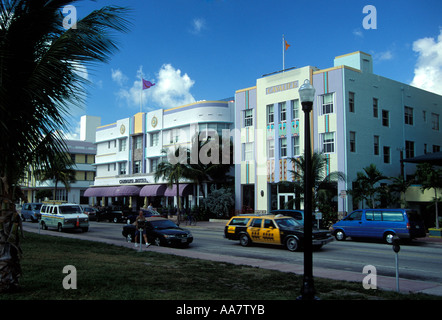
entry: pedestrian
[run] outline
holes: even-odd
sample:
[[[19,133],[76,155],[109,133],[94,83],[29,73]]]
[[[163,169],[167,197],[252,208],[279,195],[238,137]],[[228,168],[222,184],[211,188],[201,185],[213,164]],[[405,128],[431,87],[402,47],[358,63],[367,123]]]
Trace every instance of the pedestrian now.
[[[152,203],[150,203],[147,209],[150,211],[153,211],[154,209],[152,205]]]
[[[146,230],[146,219],[143,214],[143,211],[141,210],[140,209],[139,214],[134,223],[135,227],[136,227],[135,238],[135,247],[138,247],[138,241],[140,234],[142,234],[145,241],[146,247],[146,248],[150,246],[150,243],[148,243],[147,235]]]

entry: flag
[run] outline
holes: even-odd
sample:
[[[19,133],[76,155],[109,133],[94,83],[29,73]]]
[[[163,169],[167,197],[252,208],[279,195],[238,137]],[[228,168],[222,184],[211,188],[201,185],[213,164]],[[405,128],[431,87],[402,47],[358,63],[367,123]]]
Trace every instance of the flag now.
[[[156,84],[152,83],[151,82],[144,79],[142,79],[143,86],[143,90],[147,89],[155,85]]]
[[[290,46],[291,45],[286,42],[288,41],[285,41],[285,50],[287,50]]]

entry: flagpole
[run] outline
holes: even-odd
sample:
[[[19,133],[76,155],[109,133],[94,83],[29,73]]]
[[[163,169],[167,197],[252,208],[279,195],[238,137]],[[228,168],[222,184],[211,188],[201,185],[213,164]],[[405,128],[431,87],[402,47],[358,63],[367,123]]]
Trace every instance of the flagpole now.
[[[285,42],[284,33],[283,35],[282,41],[282,45],[283,61],[283,67],[282,71],[284,72],[285,68]]]
[[[142,111],[142,100],[143,84],[143,79],[141,76],[141,81],[140,96],[140,114]]]

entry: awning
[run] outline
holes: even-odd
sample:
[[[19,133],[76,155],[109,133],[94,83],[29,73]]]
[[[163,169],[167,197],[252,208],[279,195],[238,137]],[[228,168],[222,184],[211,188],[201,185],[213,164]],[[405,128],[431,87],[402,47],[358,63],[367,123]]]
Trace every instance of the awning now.
[[[154,184],[150,185],[147,185],[142,188],[139,194],[139,196],[143,197],[150,196],[164,196],[164,193],[167,187],[166,185],[162,184]]]
[[[440,166],[442,166],[442,152],[436,152],[432,153],[429,153],[415,157],[411,158],[403,159],[402,162],[415,163],[429,163],[433,165]]]
[[[141,189],[140,187],[136,186],[121,186],[117,187],[92,187],[85,190],[84,195],[84,196],[89,197],[103,197],[126,196],[138,196]]]
[[[179,192],[180,196],[184,196],[193,195],[193,186],[192,184],[188,184],[182,183],[180,184],[179,185]],[[167,188],[164,193],[164,197],[165,196],[171,197],[176,196],[177,192],[176,191],[176,185],[172,185],[174,186],[171,188]]]

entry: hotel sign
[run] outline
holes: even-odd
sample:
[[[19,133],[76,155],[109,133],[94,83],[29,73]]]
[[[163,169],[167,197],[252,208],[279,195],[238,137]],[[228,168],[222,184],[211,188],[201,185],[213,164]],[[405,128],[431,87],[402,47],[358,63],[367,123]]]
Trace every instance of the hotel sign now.
[[[121,179],[119,180],[119,184],[123,184],[140,183],[148,183],[148,180],[145,178],[138,178],[136,179]]]
[[[280,92],[292,89],[298,88],[298,80],[290,82],[287,83],[274,86],[266,88],[266,95]]]

